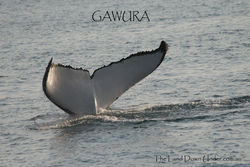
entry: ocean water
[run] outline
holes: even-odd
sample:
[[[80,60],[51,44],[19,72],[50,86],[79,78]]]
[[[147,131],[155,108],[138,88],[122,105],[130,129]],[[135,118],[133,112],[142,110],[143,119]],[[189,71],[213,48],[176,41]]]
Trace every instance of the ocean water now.
[[[159,167],[170,166],[250,166],[250,0],[222,0],[218,1],[212,0],[205,1],[199,0],[169,0],[110,1],[89,1],[73,0],[69,1],[57,0],[53,1],[43,0],[10,0],[0,2],[0,151],[0,166],[6,167],[23,166],[94,166],[155,166]],[[86,68],[92,72],[96,69],[113,61],[117,61],[134,53],[158,48],[161,40],[166,41],[170,46],[165,59],[156,71],[130,89],[111,105],[110,109],[103,111],[95,116],[71,117],[58,108],[47,99],[42,90],[42,79],[48,62],[52,56],[55,62],[73,66]],[[104,20],[103,22],[93,22],[92,15],[95,10],[100,10],[103,14],[107,11],[147,11],[150,20],[125,22]]]

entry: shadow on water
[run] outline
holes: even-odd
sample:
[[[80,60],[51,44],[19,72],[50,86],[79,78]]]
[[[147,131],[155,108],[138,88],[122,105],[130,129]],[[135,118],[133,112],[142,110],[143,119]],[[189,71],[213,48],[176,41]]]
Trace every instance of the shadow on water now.
[[[34,125],[31,126],[30,129],[38,130],[59,129],[69,130],[71,134],[75,131],[79,133],[83,128],[85,132],[93,131],[95,127],[102,126],[114,126],[114,124],[133,125],[138,125],[160,121],[172,122],[193,121],[223,121],[224,116],[235,114],[242,111],[241,109],[245,107],[245,105],[249,105],[250,100],[250,96],[243,96],[229,99],[209,100],[203,101],[199,100],[181,104],[174,104],[160,105],[142,108],[138,109],[122,110],[114,110],[114,109],[102,111],[102,112],[94,116],[87,116],[77,117],[67,116],[61,114],[39,115],[35,117],[30,119],[30,121],[34,121]]]

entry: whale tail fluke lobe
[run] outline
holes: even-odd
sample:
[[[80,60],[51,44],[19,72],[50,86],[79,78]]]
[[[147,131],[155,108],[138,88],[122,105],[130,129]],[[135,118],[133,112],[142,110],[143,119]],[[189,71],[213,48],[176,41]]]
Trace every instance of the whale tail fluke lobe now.
[[[81,68],[74,68],[70,66],[66,66],[59,64],[54,64],[51,59],[46,69],[43,80],[43,90],[45,94],[53,103],[66,112],[70,114],[85,115],[93,115],[97,113],[100,108],[107,108],[128,89],[154,71],[162,62],[168,49],[168,44],[162,41],[159,48],[155,50],[143,52],[139,52],[119,61],[113,62],[108,65],[95,70],[90,77],[89,71]]]

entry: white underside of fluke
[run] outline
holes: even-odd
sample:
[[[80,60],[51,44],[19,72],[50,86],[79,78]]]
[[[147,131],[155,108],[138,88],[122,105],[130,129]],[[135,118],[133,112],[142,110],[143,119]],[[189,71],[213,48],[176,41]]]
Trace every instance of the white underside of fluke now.
[[[155,50],[147,52],[139,52],[117,62],[113,62],[107,66],[102,67],[94,71],[94,72],[90,77],[89,71],[78,68],[72,68],[71,66],[67,66],[52,63],[52,58],[50,61],[45,72],[43,80],[43,89],[47,97],[55,104],[69,114],[86,115],[94,115],[101,109],[109,106],[128,89],[154,71],[162,62],[165,56],[168,46],[164,41],[162,41],[160,47]]]

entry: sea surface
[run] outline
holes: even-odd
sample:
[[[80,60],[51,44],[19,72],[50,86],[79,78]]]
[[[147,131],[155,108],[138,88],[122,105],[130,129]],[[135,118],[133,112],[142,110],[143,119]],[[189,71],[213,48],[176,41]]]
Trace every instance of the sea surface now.
[[[6,167],[27,166],[31,167],[82,166],[100,167],[105,166],[133,167],[198,166],[206,167],[215,166],[250,167],[250,0],[244,0],[187,0],[141,0],[137,1],[131,0],[121,2],[108,0],[101,1],[69,0],[0,0],[0,167]],[[44,94],[42,88],[42,79],[49,60],[53,57],[54,62],[87,69],[92,73],[95,69],[119,60],[139,51],[147,51],[158,48],[162,39],[170,45],[164,61],[154,72],[126,92],[106,110],[94,116],[73,117],[64,112],[49,101]],[[141,16],[145,10],[150,20],[145,19],[140,22],[136,20],[127,22],[106,20],[99,22],[92,21],[92,14],[98,9],[104,18],[105,11],[139,11]]]

